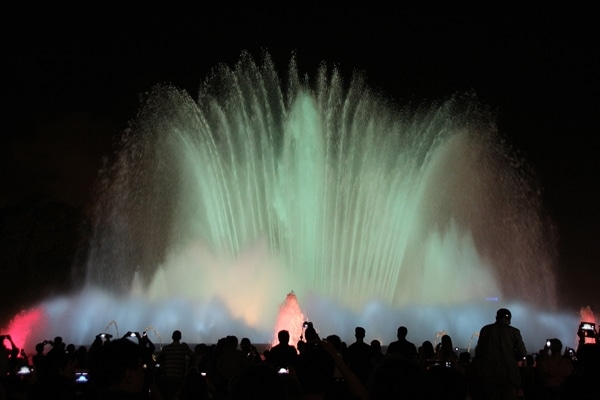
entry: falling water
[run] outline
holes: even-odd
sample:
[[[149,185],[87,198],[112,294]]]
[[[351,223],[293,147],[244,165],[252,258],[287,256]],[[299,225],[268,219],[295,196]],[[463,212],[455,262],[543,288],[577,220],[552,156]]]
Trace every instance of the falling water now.
[[[99,182],[93,235],[87,263],[87,285],[81,294],[44,304],[47,312],[78,331],[77,341],[89,336],[113,319],[135,331],[150,324],[168,338],[173,329],[181,329],[189,341],[210,342],[231,333],[252,337],[253,342],[271,342],[279,303],[293,289],[304,313],[322,330],[346,335],[359,323],[366,327],[368,336],[390,341],[401,323],[430,340],[440,329],[465,342],[494,316],[499,304],[512,306],[515,323],[521,314],[523,322],[556,331],[554,272],[554,248],[552,228],[542,215],[538,191],[524,164],[501,139],[489,111],[468,94],[424,107],[401,107],[370,89],[361,75],[345,82],[337,69],[322,65],[313,78],[301,74],[293,57],[285,80],[280,77],[268,55],[260,65],[245,53],[233,68],[220,64],[201,86],[197,102],[182,90],[161,84],[148,93],[143,106],[123,138],[114,160],[103,170]],[[74,313],[80,320],[66,323]]]

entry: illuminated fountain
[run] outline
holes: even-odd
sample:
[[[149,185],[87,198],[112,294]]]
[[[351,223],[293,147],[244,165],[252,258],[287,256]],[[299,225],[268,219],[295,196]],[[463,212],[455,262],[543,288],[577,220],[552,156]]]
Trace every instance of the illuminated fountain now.
[[[334,333],[351,342],[355,325],[367,327],[367,338],[379,338],[385,344],[394,339],[398,325],[407,325],[412,341],[430,340],[441,330],[448,332],[459,346],[492,319],[500,305],[513,310],[513,321],[531,341],[570,335],[577,329],[577,316],[557,314],[554,281],[554,241],[551,227],[541,213],[537,189],[525,166],[500,139],[491,116],[472,96],[460,96],[426,107],[399,107],[370,90],[362,76],[345,83],[337,70],[322,66],[311,81],[300,74],[293,58],[284,83],[268,57],[259,65],[244,53],[236,67],[218,66],[201,87],[197,102],[182,90],[162,85],[151,91],[113,159],[100,176],[86,287],[79,293],[48,301],[22,317],[36,320],[45,329],[31,329],[26,341],[30,343],[59,333],[69,341],[86,343],[111,320],[133,332],[151,324],[163,338],[180,328],[186,342],[214,342],[227,334],[250,337],[254,343],[271,343],[279,306],[287,293],[293,290],[304,313],[324,335]]]

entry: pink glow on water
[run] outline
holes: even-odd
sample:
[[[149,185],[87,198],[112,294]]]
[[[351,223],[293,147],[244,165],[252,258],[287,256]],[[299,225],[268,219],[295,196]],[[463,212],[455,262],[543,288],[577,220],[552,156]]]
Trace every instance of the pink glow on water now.
[[[591,322],[595,323],[596,321],[595,316],[590,306],[586,306],[581,309],[580,312],[581,321],[584,322]]]
[[[22,348],[34,346],[36,345],[30,341],[30,337],[32,336],[33,330],[43,330],[46,325],[46,316],[41,306],[33,309],[27,310],[20,313],[13,318],[6,329],[4,334],[10,334],[12,339],[18,348]],[[25,348],[26,352],[31,353],[35,348]]]
[[[594,314],[590,306],[585,306],[587,307],[583,307],[580,311],[580,315],[581,321],[582,322],[596,323],[596,319]],[[588,344],[595,344],[597,340],[593,337],[585,337],[585,343]]]
[[[292,290],[287,296],[284,302],[280,306],[274,329],[274,335],[272,345],[273,346],[279,343],[278,336],[278,332],[281,330],[287,330],[290,334],[290,340],[289,344],[296,346],[296,343],[299,341],[303,331],[302,326],[306,318],[301,309],[298,303],[298,299]]]

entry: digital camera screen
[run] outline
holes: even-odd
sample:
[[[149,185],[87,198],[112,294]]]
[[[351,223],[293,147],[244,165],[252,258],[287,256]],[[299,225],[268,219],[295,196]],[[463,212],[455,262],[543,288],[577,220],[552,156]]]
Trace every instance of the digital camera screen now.
[[[586,330],[594,330],[595,326],[596,325],[592,323],[588,323],[585,322],[581,324],[581,329]]]

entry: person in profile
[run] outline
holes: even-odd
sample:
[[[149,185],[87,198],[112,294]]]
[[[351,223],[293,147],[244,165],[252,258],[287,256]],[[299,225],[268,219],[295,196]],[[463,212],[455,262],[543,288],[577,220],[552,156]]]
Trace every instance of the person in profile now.
[[[501,308],[497,310],[495,322],[482,327],[479,334],[478,342],[475,349],[474,366],[478,381],[477,395],[473,398],[494,399],[517,399],[521,382],[520,371],[518,363],[527,353],[520,331],[511,325],[512,314],[507,308]]]
[[[188,366],[193,360],[193,352],[186,342],[181,342],[182,334],[178,329],[172,332],[172,342],[164,346],[157,357],[157,362],[160,366],[160,375],[158,378],[160,391],[166,400],[170,400],[176,398],[178,393],[182,387]]]
[[[397,330],[397,340],[390,343],[386,352],[386,355],[393,355],[402,357],[412,361],[416,361],[418,354],[415,344],[407,340],[408,329],[404,326],[400,326]]]

